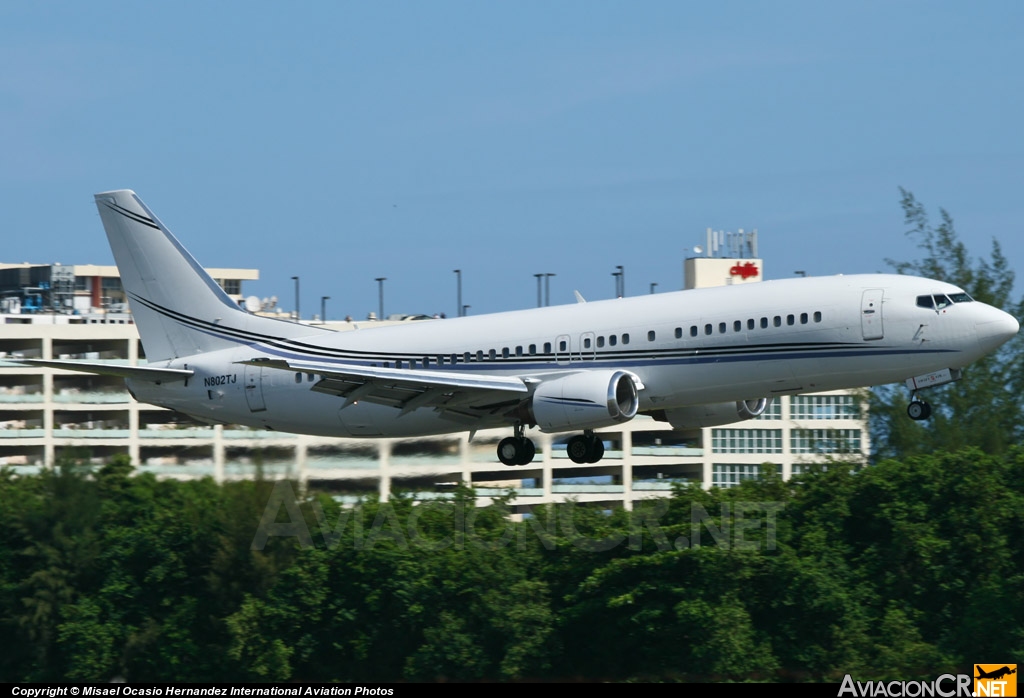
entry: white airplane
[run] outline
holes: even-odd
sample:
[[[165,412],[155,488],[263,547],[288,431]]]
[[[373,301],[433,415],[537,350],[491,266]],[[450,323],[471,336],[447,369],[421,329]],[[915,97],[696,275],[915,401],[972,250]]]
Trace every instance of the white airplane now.
[[[394,437],[439,434],[507,426],[513,433],[498,444],[497,457],[505,465],[526,465],[536,453],[524,430],[535,427],[547,433],[581,431],[567,442],[568,455],[576,463],[597,463],[605,448],[592,431],[646,414],[678,428],[728,424],[759,416],[775,396],[886,384],[906,380],[911,390],[910,417],[925,420],[932,411],[916,390],[959,379],[962,368],[997,349],[1019,331],[1019,321],[1001,310],[973,300],[961,289],[945,282],[900,275],[859,275],[801,278],[667,293],[342,332],[257,316],[240,309],[131,190],[101,192],[95,198],[147,356],[148,366],[128,367],[85,362],[28,360],[24,363],[123,377],[137,400],[176,410],[208,423],[231,423],[286,432],[349,437]]]

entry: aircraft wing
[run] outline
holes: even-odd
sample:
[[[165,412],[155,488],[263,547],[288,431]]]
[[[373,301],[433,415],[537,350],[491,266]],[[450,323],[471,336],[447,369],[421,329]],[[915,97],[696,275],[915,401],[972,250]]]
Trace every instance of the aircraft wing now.
[[[120,365],[103,362],[94,362],[67,360],[22,359],[5,359],[10,363],[53,368],[87,373],[97,375],[106,375],[157,382],[176,380],[185,380],[194,374],[193,370],[140,366],[132,366]]]
[[[516,406],[529,391],[529,380],[515,377],[487,376],[451,371],[432,371],[375,367],[356,365],[275,359],[256,359],[239,363],[314,375],[320,377],[311,390],[345,398],[344,408],[360,400],[400,408],[403,414],[421,407],[430,407],[446,413],[454,418],[478,419],[483,416],[497,416]]]

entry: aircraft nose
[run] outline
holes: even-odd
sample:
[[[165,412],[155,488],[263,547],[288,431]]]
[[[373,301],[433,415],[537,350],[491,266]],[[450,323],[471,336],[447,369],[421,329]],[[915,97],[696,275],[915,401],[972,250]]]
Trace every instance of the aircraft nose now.
[[[977,323],[976,328],[978,340],[986,351],[992,351],[1011,339],[1019,332],[1020,324],[1015,317],[1003,311],[993,308],[992,317],[983,322]]]

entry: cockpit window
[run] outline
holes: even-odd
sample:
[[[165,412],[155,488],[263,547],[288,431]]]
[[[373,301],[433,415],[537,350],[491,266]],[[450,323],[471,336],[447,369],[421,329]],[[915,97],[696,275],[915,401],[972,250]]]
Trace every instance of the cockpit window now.
[[[973,300],[967,293],[960,292],[949,294],[922,295],[916,298],[916,304],[918,307],[938,310],[955,303],[972,302]]]

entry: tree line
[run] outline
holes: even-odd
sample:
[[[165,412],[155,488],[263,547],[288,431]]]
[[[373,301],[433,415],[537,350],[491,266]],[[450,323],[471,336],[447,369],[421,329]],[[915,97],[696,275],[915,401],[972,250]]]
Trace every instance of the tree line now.
[[[971,448],[858,467],[837,461],[784,482],[771,470],[730,490],[680,484],[671,497],[628,512],[567,504],[538,507],[520,522],[509,514],[508,499],[478,510],[471,489],[458,490],[450,500],[416,503],[411,496],[344,509],[329,496],[271,482],[162,481],[133,471],[122,456],[88,476],[74,461],[35,476],[0,475],[0,627],[7,648],[0,656],[0,681],[198,680],[202,681],[673,680],[822,680],[931,677],[979,661],[1012,661],[1024,651],[1024,452],[1016,447],[996,456]]]

